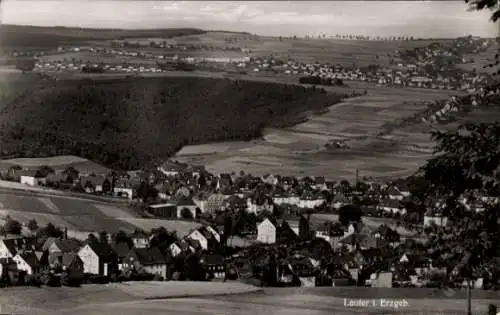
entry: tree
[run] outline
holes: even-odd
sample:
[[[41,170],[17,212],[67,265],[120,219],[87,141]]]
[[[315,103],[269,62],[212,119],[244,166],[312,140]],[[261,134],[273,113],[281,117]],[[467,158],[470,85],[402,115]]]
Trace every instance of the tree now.
[[[362,215],[363,213],[360,207],[356,205],[344,205],[346,206],[342,206],[339,210],[339,221],[342,225],[347,226],[349,223],[354,222],[361,222]]]
[[[32,219],[29,221],[27,226],[30,231],[35,232],[37,231],[39,227],[37,221],[34,219]]]
[[[192,219],[194,218],[192,213],[190,209],[186,208],[183,208],[181,211],[181,217],[184,219]]]
[[[126,243],[130,248],[133,247],[133,241],[129,235],[123,231],[121,230],[120,229],[117,233],[113,234],[112,238],[114,243],[114,244],[118,244],[122,242]]]
[[[63,171],[63,173],[68,177],[67,180],[68,182],[72,182],[77,179],[78,179],[79,175],[79,173],[74,167],[70,166]]]
[[[55,173],[54,169],[51,167],[46,165],[42,165],[39,169],[38,172],[39,170],[40,175],[45,177],[46,176],[49,174],[51,174]]]
[[[7,216],[5,226],[4,224],[5,233],[9,234],[20,235],[22,230],[22,225],[17,221],[13,219],[9,216]]]
[[[101,231],[99,234],[99,242],[105,244],[109,243],[108,242],[108,233],[105,231]]]
[[[158,191],[151,185],[147,182],[146,181],[142,181],[139,186],[137,190],[137,196],[142,199],[143,202],[146,202],[157,197],[158,195]]]
[[[59,238],[63,237],[64,233],[61,229],[55,226],[51,223],[49,223],[44,227],[39,229],[37,234],[38,234],[39,237],[52,237]]]

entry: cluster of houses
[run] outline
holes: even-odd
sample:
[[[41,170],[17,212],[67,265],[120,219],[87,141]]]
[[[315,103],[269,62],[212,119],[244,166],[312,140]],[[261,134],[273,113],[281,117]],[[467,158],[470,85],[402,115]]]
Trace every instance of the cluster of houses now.
[[[59,268],[67,271],[73,278],[82,279],[89,276],[110,278],[114,276],[124,275],[132,271],[153,276],[150,279],[173,279],[175,272],[183,272],[174,266],[175,259],[191,256],[195,257],[206,272],[205,278],[196,280],[219,279],[224,279],[226,275],[226,267],[224,258],[220,253],[221,245],[221,236],[213,227],[200,225],[181,238],[172,237],[162,250],[157,246],[151,244],[153,239],[156,235],[154,231],[149,233],[139,230],[129,235],[130,242],[123,240],[112,240],[111,234],[104,240],[90,237],[84,242],[68,237],[66,232],[62,238],[33,236],[29,237],[17,236],[8,236],[0,239],[0,279],[5,279],[9,274],[22,272],[27,276],[39,276],[45,270],[53,270]]]

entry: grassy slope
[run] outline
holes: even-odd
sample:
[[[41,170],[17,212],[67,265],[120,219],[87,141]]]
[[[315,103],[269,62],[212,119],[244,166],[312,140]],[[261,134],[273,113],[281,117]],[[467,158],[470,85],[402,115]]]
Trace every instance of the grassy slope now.
[[[19,158],[58,155],[75,155],[87,158],[115,168],[132,169],[152,160],[167,158],[184,144],[201,143],[218,140],[236,140],[249,139],[259,135],[262,128],[271,125],[282,125],[292,123],[301,112],[326,107],[340,100],[338,95],[326,94],[301,87],[255,82],[186,77],[169,78],[134,78],[107,80],[34,81],[31,92],[16,93],[19,85],[9,84],[8,91],[2,96],[9,102],[2,102],[0,128],[0,145],[3,155],[19,154]]]

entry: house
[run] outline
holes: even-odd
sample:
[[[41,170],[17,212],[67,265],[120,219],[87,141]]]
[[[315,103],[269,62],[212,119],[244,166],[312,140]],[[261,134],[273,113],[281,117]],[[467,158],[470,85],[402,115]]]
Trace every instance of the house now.
[[[44,175],[38,170],[25,170],[20,172],[20,183],[23,184],[30,186],[34,186],[45,185],[46,183],[46,176],[42,176]]]
[[[142,230],[137,229],[132,233],[131,238],[132,240],[135,248],[145,248],[149,246],[150,242],[150,236],[146,232]]]
[[[177,209],[177,205],[173,203],[163,203],[161,204],[155,204],[151,205],[148,207],[148,211],[156,217],[163,218],[178,218]]]
[[[17,253],[17,248],[16,240],[14,239],[1,239],[0,242],[0,259],[13,258]]]
[[[18,270],[23,271],[25,271],[27,275],[32,275],[38,273],[40,269],[40,262],[35,253],[33,252],[22,252],[16,254],[13,259],[16,262]]]
[[[387,212],[385,213],[389,213],[396,214],[394,213],[405,214],[407,210],[403,208],[398,199],[384,199],[376,206],[377,210]]]
[[[393,273],[391,272],[382,272],[378,273],[375,273],[371,275],[369,280],[367,280],[371,286],[371,287],[382,288],[392,288],[393,277]]]
[[[321,176],[319,177],[314,177],[314,185],[312,185],[312,188],[322,191],[323,190],[328,190],[328,188],[326,184],[326,180],[325,177]]]
[[[93,242],[89,242],[84,246],[82,247],[78,253],[78,255],[84,264],[84,273],[106,276],[110,276],[112,272],[117,269],[117,262],[118,258],[117,255],[110,246],[106,243]]]
[[[277,243],[276,242],[276,227],[274,223],[270,220],[267,218],[260,222],[257,226],[257,241],[264,243],[271,244]]]
[[[120,196],[131,200],[135,198],[137,196],[136,185],[140,183],[136,183],[134,180],[127,178],[121,178],[117,180],[113,189],[113,193],[117,196]]]
[[[64,253],[60,255],[55,255],[49,256],[49,264],[52,268],[61,267],[66,270],[74,277],[83,277],[84,270],[84,266],[83,262],[80,258],[77,253]]]
[[[437,225],[442,227],[447,225],[449,219],[445,216],[443,216],[438,212],[432,210],[428,210],[424,215],[424,226],[429,226],[433,224]]]
[[[197,215],[197,209],[199,209],[195,202],[191,199],[193,198],[182,196],[176,204],[177,210],[177,218],[182,218],[184,209],[186,209],[190,212],[193,219],[195,219]]]
[[[273,212],[274,206],[272,199],[266,196],[259,196],[255,197],[251,197],[247,198],[247,211],[251,213],[258,213],[264,211],[266,211]]]
[[[390,186],[387,191],[387,195],[389,196],[389,199],[394,200],[403,200],[404,197],[402,193],[394,186]]]
[[[272,244],[280,242],[297,238],[297,235],[286,221],[282,220],[278,221],[269,218],[265,218],[264,220],[257,225],[257,241],[263,243]]]
[[[201,261],[200,261],[202,265],[204,265],[209,273],[216,279],[225,279],[226,275],[226,266],[224,261],[224,257],[222,255],[212,254],[207,254],[202,257]]]
[[[150,274],[157,275],[165,279],[167,274],[167,263],[165,257],[161,253],[159,249],[154,247],[152,248],[135,248],[130,251],[128,258],[126,262],[124,262],[124,268],[129,269],[142,270]]]
[[[162,166],[158,167],[158,170],[167,176],[174,176],[178,175],[181,170],[182,170],[182,166],[178,164],[174,163],[167,161],[169,162],[165,162]]]
[[[115,252],[117,257],[118,269],[122,271],[122,265],[124,261],[128,258],[128,255],[131,249],[127,243],[125,242],[118,242],[120,243],[114,245],[113,248],[114,252]]]
[[[220,193],[214,193],[207,198],[204,211],[212,214],[217,212],[222,211],[225,209],[226,201],[226,197]],[[239,197],[234,196],[237,198]]]
[[[91,176],[82,177],[82,185],[87,193],[97,193],[110,190],[111,188],[111,183],[108,179],[103,176],[89,175]]]
[[[63,240],[55,238],[49,237],[43,245],[42,248],[43,251],[47,250],[51,254],[73,253],[77,253],[79,250],[81,245],[80,242],[74,239],[65,239]]]
[[[218,248],[219,244],[219,242],[214,234],[215,230],[212,229],[212,227],[210,231],[207,227],[202,226],[190,233],[187,237],[187,238],[199,241],[200,244],[203,250],[214,250]],[[220,241],[220,237],[219,235],[219,239]]]

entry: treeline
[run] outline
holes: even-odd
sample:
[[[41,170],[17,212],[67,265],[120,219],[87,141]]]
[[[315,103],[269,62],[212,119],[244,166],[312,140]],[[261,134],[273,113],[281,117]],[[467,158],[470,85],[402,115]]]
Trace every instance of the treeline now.
[[[113,168],[123,170],[137,169],[148,163],[169,157],[184,145],[229,140],[248,140],[260,136],[263,128],[270,125],[284,125],[294,122],[305,110],[318,110],[340,101],[342,96],[328,93],[320,89],[292,85],[272,84],[259,82],[187,77],[163,77],[159,78],[142,78],[54,81],[42,81],[30,94],[22,93],[19,97],[9,98],[11,102],[4,104],[2,114],[5,119],[0,126],[0,144],[3,156],[16,154],[20,157],[35,157],[67,154],[81,156]]]
[[[338,78],[324,78],[317,76],[305,76],[299,78],[299,83],[304,84],[324,85],[327,86],[340,86],[344,85],[343,80]]]

